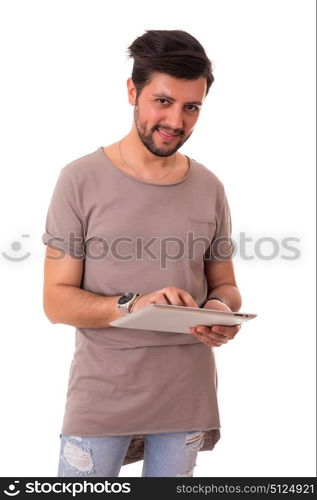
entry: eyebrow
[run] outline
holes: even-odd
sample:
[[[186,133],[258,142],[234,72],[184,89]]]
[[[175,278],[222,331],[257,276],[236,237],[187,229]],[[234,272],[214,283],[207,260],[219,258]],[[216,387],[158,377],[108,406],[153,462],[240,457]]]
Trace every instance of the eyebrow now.
[[[152,96],[160,98],[168,99],[174,102],[176,101],[176,99],[169,96],[165,94],[156,94],[155,92]],[[191,101],[186,103],[187,104],[196,104],[202,106],[202,102],[198,101]]]

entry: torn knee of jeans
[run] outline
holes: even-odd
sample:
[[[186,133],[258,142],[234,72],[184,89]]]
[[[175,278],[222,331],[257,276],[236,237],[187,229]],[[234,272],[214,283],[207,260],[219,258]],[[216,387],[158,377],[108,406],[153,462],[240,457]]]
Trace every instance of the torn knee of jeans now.
[[[69,439],[65,444],[63,451],[63,456],[66,462],[72,467],[77,470],[77,472],[82,474],[85,473],[91,473],[93,470],[93,462],[91,450],[80,445],[79,442],[75,443]]]
[[[190,452],[194,452],[199,451],[199,449],[203,446],[204,436],[204,432],[202,431],[198,431],[196,432],[191,432],[187,434],[186,443],[186,449]]]

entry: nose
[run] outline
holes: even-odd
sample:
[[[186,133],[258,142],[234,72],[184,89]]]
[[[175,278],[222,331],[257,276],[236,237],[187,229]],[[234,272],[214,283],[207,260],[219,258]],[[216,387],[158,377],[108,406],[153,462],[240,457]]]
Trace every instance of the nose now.
[[[183,121],[182,110],[178,109],[175,106],[174,109],[170,109],[167,118],[168,125],[173,132],[175,133],[179,133],[182,131],[183,127]]]

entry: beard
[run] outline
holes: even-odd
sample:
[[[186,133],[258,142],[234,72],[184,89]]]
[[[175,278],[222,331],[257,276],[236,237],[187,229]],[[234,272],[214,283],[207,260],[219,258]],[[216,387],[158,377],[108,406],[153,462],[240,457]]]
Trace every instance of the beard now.
[[[135,105],[134,110],[134,119],[138,135],[141,141],[146,148],[150,152],[156,156],[163,157],[167,157],[173,155],[190,137],[191,133],[185,138],[183,132],[177,131],[172,132],[179,135],[179,140],[176,140],[176,144],[169,148],[167,145],[164,149],[157,146],[153,137],[154,132],[161,127],[158,125],[153,127],[151,131],[147,134],[145,133],[146,127],[141,125],[139,119],[138,105]]]

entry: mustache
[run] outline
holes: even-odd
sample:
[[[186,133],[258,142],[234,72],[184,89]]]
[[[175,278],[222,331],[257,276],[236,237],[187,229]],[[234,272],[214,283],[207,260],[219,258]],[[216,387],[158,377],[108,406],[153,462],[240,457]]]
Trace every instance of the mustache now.
[[[171,135],[180,136],[184,134],[184,132],[183,131],[178,129],[179,130],[175,130],[167,129],[166,127],[158,126],[160,127],[156,127],[153,129],[153,133],[156,130],[160,129],[164,131],[168,134]]]

